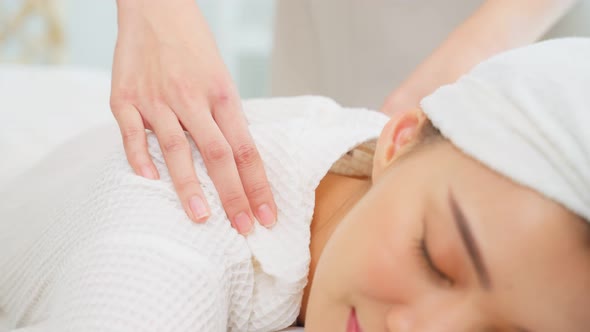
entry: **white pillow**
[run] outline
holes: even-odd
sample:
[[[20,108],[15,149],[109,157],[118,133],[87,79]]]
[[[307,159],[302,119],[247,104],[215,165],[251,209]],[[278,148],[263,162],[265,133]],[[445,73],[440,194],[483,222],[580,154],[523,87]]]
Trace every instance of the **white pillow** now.
[[[109,72],[70,67],[28,66],[20,65],[0,65],[0,188],[9,180],[41,159],[55,147],[67,139],[93,126],[109,121],[114,121],[109,109],[110,77]]]

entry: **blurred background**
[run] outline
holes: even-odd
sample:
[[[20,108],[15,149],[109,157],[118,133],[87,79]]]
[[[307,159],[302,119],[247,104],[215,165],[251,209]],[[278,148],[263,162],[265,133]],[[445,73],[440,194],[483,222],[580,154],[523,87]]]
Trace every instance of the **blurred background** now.
[[[0,0],[0,63],[59,64],[101,70],[106,72],[110,71],[117,30],[116,7],[116,0]],[[273,37],[272,30],[275,0],[196,0],[200,5],[215,35],[223,57],[244,98],[269,96],[269,63]],[[563,35],[560,31],[590,31],[590,0],[580,0],[577,7],[567,15],[585,16],[579,19],[559,23],[546,38]],[[576,24],[581,26],[570,26]]]
[[[0,0],[0,63],[16,63],[59,64],[88,67],[106,71],[110,71],[117,30],[116,0]],[[219,48],[243,97],[258,97],[268,95],[268,74],[269,60],[272,44],[273,0],[197,0],[216,37]]]

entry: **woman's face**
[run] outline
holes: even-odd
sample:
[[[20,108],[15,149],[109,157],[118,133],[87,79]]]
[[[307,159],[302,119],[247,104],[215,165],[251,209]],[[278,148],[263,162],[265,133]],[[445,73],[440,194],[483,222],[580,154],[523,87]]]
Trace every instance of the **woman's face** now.
[[[585,224],[563,208],[533,191],[519,186],[464,155],[447,142],[440,142],[424,148],[389,166],[373,179],[375,184],[342,221],[326,246],[316,270],[306,317],[306,332],[325,331],[537,331],[581,331],[590,326],[590,316],[587,311],[590,306],[590,249],[584,243]],[[355,330],[355,318],[361,328]]]

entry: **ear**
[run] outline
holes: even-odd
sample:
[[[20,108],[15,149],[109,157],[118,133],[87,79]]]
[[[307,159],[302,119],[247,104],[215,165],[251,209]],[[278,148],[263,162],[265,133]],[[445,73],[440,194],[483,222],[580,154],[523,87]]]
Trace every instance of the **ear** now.
[[[381,175],[393,162],[413,145],[418,139],[423,125],[427,118],[420,108],[410,111],[396,113],[385,126],[377,142],[374,158],[373,165],[372,177],[375,182]]]

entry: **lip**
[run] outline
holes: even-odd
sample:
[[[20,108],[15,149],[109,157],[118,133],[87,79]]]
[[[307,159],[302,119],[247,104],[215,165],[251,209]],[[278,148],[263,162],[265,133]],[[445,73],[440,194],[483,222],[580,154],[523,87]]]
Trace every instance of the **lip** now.
[[[352,308],[349,317],[347,325],[347,332],[361,332],[363,331],[357,319],[356,312],[355,308]]]

